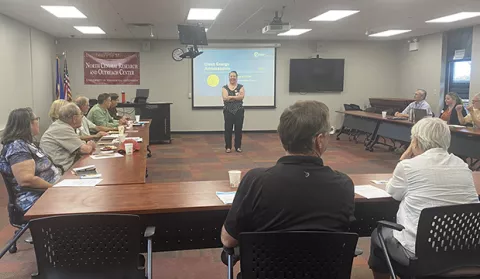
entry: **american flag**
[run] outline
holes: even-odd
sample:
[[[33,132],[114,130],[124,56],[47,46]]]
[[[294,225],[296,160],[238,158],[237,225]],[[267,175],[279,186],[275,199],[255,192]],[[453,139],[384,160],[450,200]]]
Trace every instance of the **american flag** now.
[[[72,95],[69,80],[69,76],[68,72],[67,61],[65,57],[64,68],[64,89],[65,99],[70,102],[71,100],[72,102]]]

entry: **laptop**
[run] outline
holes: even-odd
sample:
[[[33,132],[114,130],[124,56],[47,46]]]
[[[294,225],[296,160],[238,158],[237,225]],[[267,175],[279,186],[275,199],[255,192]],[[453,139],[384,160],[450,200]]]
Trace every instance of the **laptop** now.
[[[413,112],[413,120],[415,123],[419,121],[425,117],[427,116],[427,110],[423,109],[414,109]]]
[[[136,92],[136,96],[134,102],[135,103],[146,103],[147,100],[149,96],[149,89],[137,89]]]

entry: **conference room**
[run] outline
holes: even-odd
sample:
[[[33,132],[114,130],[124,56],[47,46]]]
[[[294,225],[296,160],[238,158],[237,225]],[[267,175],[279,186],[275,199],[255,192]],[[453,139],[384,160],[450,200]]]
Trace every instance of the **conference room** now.
[[[471,0],[376,1],[316,0],[107,0],[0,0],[0,172],[3,178],[0,183],[0,278],[245,278],[418,278],[456,275],[459,279],[480,277],[480,2]]]

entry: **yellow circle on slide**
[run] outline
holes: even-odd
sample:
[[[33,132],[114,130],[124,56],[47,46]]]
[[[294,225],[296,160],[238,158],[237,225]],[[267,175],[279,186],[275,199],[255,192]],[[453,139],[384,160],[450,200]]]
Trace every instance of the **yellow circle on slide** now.
[[[218,76],[214,74],[210,75],[209,75],[207,79],[207,83],[210,87],[214,87],[218,86],[219,82],[220,81]]]

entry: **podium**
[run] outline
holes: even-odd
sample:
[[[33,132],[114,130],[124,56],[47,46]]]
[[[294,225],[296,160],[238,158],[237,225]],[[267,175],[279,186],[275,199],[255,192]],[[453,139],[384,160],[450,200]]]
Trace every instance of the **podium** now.
[[[150,143],[171,143],[171,137],[170,114],[170,106],[172,103],[155,102],[153,103],[118,103],[117,108],[121,113],[125,108],[135,109],[135,115],[140,115],[140,119],[152,119],[150,126]]]

